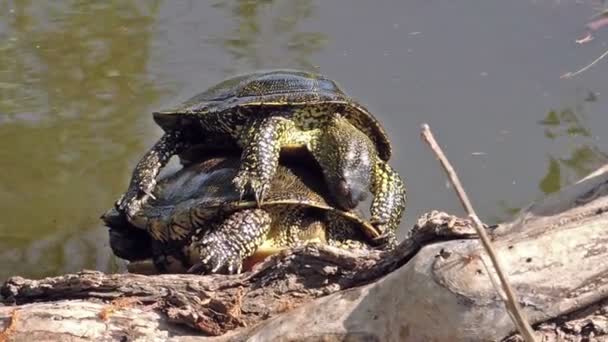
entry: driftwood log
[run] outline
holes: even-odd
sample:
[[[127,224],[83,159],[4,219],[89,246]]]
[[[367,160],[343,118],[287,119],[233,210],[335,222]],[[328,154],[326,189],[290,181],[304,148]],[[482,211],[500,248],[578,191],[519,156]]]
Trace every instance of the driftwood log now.
[[[274,255],[247,273],[231,276],[106,274],[90,271],[39,280],[12,277],[0,289],[4,304],[0,309],[0,341],[243,341],[335,341],[464,341],[519,340],[493,281],[495,274],[468,221],[438,211],[423,216],[397,249],[390,252],[348,252],[325,246],[308,245]],[[514,221],[487,228],[527,317],[543,341],[580,341],[608,339],[608,167],[604,167],[581,181],[527,208]]]

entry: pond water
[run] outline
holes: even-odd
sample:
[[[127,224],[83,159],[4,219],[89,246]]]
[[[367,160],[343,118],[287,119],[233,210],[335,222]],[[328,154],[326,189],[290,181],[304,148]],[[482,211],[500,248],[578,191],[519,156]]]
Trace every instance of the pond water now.
[[[162,134],[151,120],[151,110],[175,104],[233,74],[259,69],[283,67],[317,70],[335,79],[352,95],[367,105],[385,125],[395,147],[393,165],[407,179],[409,202],[401,233],[411,226],[422,212],[436,208],[459,214],[463,213],[435,158],[419,138],[420,124],[429,123],[458,172],[482,218],[489,223],[507,219],[522,206],[575,180],[606,161],[608,116],[608,59],[570,80],[559,76],[586,65],[605,51],[608,34],[599,30],[594,40],[581,46],[574,41],[585,34],[585,25],[602,3],[564,0],[484,1],[348,1],[274,1],[160,1],[61,1],[45,2],[0,0],[0,240],[0,280],[14,274],[37,277],[88,268],[110,271],[120,269],[120,261],[112,257],[99,215],[110,207],[127,185],[132,169],[139,157]]]

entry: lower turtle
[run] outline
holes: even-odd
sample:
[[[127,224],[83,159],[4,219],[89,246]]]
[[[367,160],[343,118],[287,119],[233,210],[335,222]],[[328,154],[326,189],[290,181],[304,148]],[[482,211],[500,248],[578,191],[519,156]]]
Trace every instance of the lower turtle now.
[[[319,170],[301,159],[282,161],[278,166],[265,201],[260,204],[253,200],[241,200],[240,193],[233,181],[239,170],[240,160],[238,156],[227,156],[223,155],[194,163],[160,180],[154,190],[153,197],[135,213],[132,220],[127,220],[119,210],[111,209],[101,217],[110,229],[110,245],[117,256],[132,261],[152,258],[158,272],[180,272],[186,270],[200,274],[219,273],[232,274],[241,272],[244,261],[274,253],[282,249],[313,241],[344,248],[370,248],[379,247],[390,248],[392,244],[356,210],[347,211],[337,208],[329,194]],[[134,228],[131,223],[136,221],[143,230]]]
[[[323,172],[327,186],[337,206],[344,210],[350,210],[364,200],[370,191],[373,195],[370,211],[372,224],[385,232],[397,229],[405,206],[405,185],[395,170],[388,164],[391,154],[391,145],[387,134],[378,120],[362,105],[345,93],[336,82],[320,74],[295,70],[271,70],[255,72],[227,79],[176,107],[154,113],[154,120],[166,132],[159,141],[144,155],[135,168],[128,190],[117,202],[117,206],[130,219],[153,194],[157,175],[173,155],[187,154],[194,146],[233,143],[242,153],[237,175],[232,180],[240,194],[252,193],[259,205],[265,201],[277,168],[280,153],[294,149],[305,149],[315,158]]]

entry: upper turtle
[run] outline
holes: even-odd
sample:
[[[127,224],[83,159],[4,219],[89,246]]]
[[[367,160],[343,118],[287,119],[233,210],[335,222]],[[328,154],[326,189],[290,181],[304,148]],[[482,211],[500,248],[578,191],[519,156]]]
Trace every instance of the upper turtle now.
[[[237,174],[232,180],[242,199],[251,193],[259,207],[271,189],[281,152],[305,150],[313,156],[323,174],[325,183],[337,206],[344,210],[354,209],[371,192],[373,196],[370,208],[371,220],[379,231],[394,236],[405,207],[405,186],[399,175],[388,163],[391,152],[389,140],[382,126],[370,112],[343,92],[336,82],[318,74],[289,70],[274,70],[234,77],[224,81],[187,101],[177,108],[154,113],[154,119],[165,130],[165,134],[141,159],[135,169],[127,192],[117,203],[118,207],[130,220],[151,197],[160,170],[173,155],[202,158],[191,152],[199,146],[232,146],[242,153]]]
[[[361,104],[346,94],[337,82],[321,74],[303,71],[286,69],[282,70],[259,71],[229,78],[193,97],[176,107],[152,113],[155,121],[166,131],[178,129],[192,122],[195,117],[199,115],[214,114],[233,111],[236,107],[246,113],[254,113],[262,108],[283,107],[296,107],[319,108],[305,120],[324,120],[335,113],[327,113],[322,110],[323,105],[330,105],[346,118],[358,129],[365,133],[375,144],[380,158],[386,161],[390,159],[392,150],[388,135],[379,121]],[[232,116],[226,115],[224,125],[232,125]]]

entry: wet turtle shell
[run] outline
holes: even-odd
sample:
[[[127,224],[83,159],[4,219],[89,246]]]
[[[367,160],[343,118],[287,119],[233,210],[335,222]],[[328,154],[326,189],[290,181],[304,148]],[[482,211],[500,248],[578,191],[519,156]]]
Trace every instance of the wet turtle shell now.
[[[155,112],[154,119],[166,132],[177,130],[194,133],[186,134],[196,140],[200,130],[207,131],[206,127],[213,126],[213,132],[221,131],[230,134],[246,125],[249,119],[281,112],[293,120],[303,129],[323,126],[323,122],[330,119],[335,113],[342,115],[358,129],[366,134],[374,143],[381,159],[387,161],[391,155],[391,147],[387,133],[377,119],[362,105],[347,95],[335,81],[317,73],[293,70],[272,70],[270,71],[261,71],[230,78],[191,98],[176,108]]]

